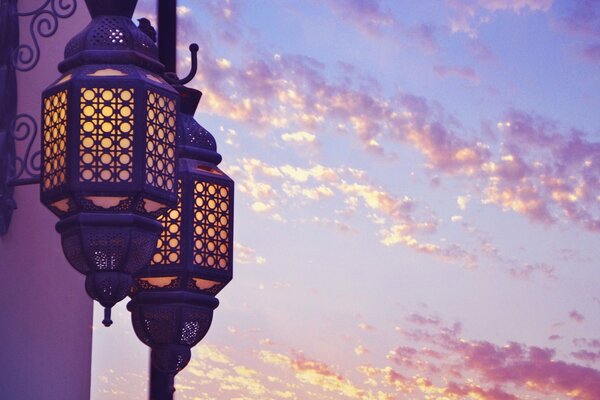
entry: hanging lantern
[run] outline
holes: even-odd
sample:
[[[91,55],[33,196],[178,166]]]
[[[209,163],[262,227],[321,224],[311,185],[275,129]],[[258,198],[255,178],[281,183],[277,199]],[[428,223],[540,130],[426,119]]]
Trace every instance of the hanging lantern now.
[[[136,276],[132,298],[127,308],[132,312],[132,322],[138,338],[152,349],[151,358],[153,367],[170,376],[171,386],[173,378],[190,360],[191,348],[205,336],[212,322],[213,311],[218,305],[218,301],[214,296],[232,279],[234,182],[217,167],[222,158],[217,152],[215,140],[211,134],[194,120],[193,116],[201,95],[199,91],[179,86],[182,102],[178,132],[178,151],[179,197],[177,205],[159,218],[163,225],[163,230],[158,241],[157,250],[147,268]]]
[[[85,0],[93,21],[67,44],[64,61],[58,65],[63,75],[42,93],[42,154],[41,199],[44,205],[60,218],[56,228],[61,235],[62,245],[66,258],[74,268],[87,276],[85,286],[89,295],[107,308],[104,324],[110,324],[110,307],[128,295],[132,280],[131,275],[145,266],[152,257],[162,226],[156,219],[176,203],[177,189],[175,152],[177,116],[179,95],[161,76],[165,67],[158,61],[157,48],[152,39],[135,26],[131,19],[137,0]]]

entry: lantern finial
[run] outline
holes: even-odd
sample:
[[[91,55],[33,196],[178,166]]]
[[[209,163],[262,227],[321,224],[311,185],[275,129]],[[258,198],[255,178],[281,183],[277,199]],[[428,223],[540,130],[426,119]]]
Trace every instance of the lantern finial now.
[[[85,0],[85,2],[92,18],[104,15],[124,16],[125,17],[131,18],[135,9],[138,0]]]
[[[111,308],[113,307],[105,307],[104,312],[104,318],[102,322],[103,325],[107,327],[111,326],[113,322],[111,318]]]

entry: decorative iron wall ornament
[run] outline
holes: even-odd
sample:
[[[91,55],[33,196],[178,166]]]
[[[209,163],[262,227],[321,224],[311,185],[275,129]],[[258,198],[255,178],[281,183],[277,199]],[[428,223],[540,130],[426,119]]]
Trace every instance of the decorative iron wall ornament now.
[[[23,146],[15,146],[25,148],[24,152],[17,152],[15,156],[15,172],[13,177],[9,184],[12,186],[26,185],[39,183],[39,176],[41,164],[41,151],[35,149],[37,143],[38,129],[38,125],[35,118],[26,113],[21,113],[14,118],[9,131],[15,144],[16,145],[20,142],[24,142]]]
[[[16,73],[12,59],[12,55],[19,44],[19,29],[16,0],[0,0],[0,132],[0,235],[4,235],[7,231],[11,220],[13,211],[16,207],[13,197],[14,188],[10,184],[15,175],[15,145],[12,132],[16,113]]]
[[[29,30],[31,37],[31,44],[24,43],[20,44],[13,52],[13,64],[16,70],[24,72],[29,71],[36,67],[40,58],[40,52],[39,37],[47,38],[53,36],[57,31],[59,24],[59,19],[65,19],[70,17],[75,13],[77,6],[77,0],[45,0],[40,7],[33,11],[21,12],[16,15],[22,18],[27,17],[31,18],[29,22]]]
[[[39,120],[28,113],[16,114],[17,95],[16,72],[30,72],[38,65],[41,54],[39,39],[52,37],[57,31],[60,19],[67,19],[75,13],[77,6],[77,0],[44,0],[37,9],[31,11],[17,12],[17,0],[1,0],[0,5],[0,91],[2,95],[0,99],[0,236],[7,232],[13,211],[16,207],[14,199],[14,186],[34,184],[39,182],[41,162],[41,153],[37,144]],[[19,41],[19,25],[26,21],[29,25],[30,38],[24,44]]]
[[[86,276],[86,292],[106,308],[104,325],[110,325],[110,308],[129,293],[133,274],[145,266],[154,253],[161,225],[156,219],[168,208],[176,204],[177,190],[175,146],[179,96],[176,90],[161,77],[164,67],[158,59],[157,46],[130,20],[138,0],[85,0],[93,21],[68,42],[65,51],[65,60],[58,65],[63,74],[42,93],[42,166],[40,187],[42,203],[61,219],[55,227],[61,235],[63,251],[71,265]]]

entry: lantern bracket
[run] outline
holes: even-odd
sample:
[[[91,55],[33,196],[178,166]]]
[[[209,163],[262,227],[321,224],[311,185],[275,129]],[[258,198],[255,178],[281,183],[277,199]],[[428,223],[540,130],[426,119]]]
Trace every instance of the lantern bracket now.
[[[41,38],[49,38],[57,32],[60,20],[67,19],[75,13],[78,0],[46,0],[35,10],[19,12],[17,8],[17,0],[3,0],[0,5],[0,91],[2,95],[0,99],[0,236],[6,234],[12,217],[13,210],[17,208],[14,198],[14,186],[39,184],[40,160],[40,151],[35,148],[38,126],[35,118],[26,113],[16,114],[17,81],[16,76],[17,71],[23,73],[33,70],[39,63],[41,50],[39,42]],[[28,24],[29,40],[25,42],[20,42],[19,31],[20,24]],[[28,21],[20,22],[20,18]],[[20,155],[21,150],[24,154]]]
[[[195,43],[192,43],[189,47],[191,58],[191,69],[187,76],[181,79],[178,78],[175,72],[167,72],[164,74],[164,78],[169,84],[174,85],[184,85],[190,82],[195,76],[197,72],[198,62],[197,58],[197,54],[199,50],[199,46]]]

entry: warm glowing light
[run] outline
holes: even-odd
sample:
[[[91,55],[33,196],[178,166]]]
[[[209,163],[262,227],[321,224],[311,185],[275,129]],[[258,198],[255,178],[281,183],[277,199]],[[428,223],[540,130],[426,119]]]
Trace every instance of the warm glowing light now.
[[[65,183],[66,179],[66,162],[67,100],[67,89],[44,99],[43,104],[42,128],[44,156],[44,171],[42,185],[43,190],[55,189]]]
[[[160,277],[144,278],[140,278],[140,281],[146,282],[148,284],[152,286],[161,288],[164,287],[171,285],[177,278],[176,276],[169,276],[167,277]]]
[[[120,203],[125,200],[127,200],[127,197],[121,197],[99,196],[85,196],[85,199],[89,200],[95,205],[99,207],[107,209],[109,208],[116,207]]]
[[[95,71],[95,72],[87,74],[89,76],[95,77],[116,76],[127,76],[127,74],[122,71],[116,69],[110,68],[103,68],[105,69],[100,69]]]
[[[174,188],[175,178],[175,151],[176,129],[176,109],[174,101],[151,91],[148,91],[148,97],[147,110],[148,114],[147,125],[146,166],[146,183],[160,189],[170,191]]]
[[[157,243],[157,250],[152,259],[151,265],[161,264],[162,265],[175,264],[180,262],[181,258],[181,214],[182,210],[181,201],[181,184],[180,182],[178,192],[178,199],[177,206],[169,211],[168,213],[159,217],[158,220],[163,224],[163,230]]]
[[[133,147],[131,143],[133,139],[133,117],[130,111],[134,104],[133,95],[134,88],[126,89],[82,88],[81,92],[80,137],[80,179],[85,182],[133,182]]]
[[[194,243],[194,264],[201,265],[216,269],[227,269],[230,267],[229,246],[231,209],[229,204],[230,188],[213,183],[205,182],[196,182],[194,189],[194,224],[195,228]]]
[[[210,289],[211,288],[219,284],[219,282],[197,278],[193,278],[194,281],[197,288],[204,290]]]

